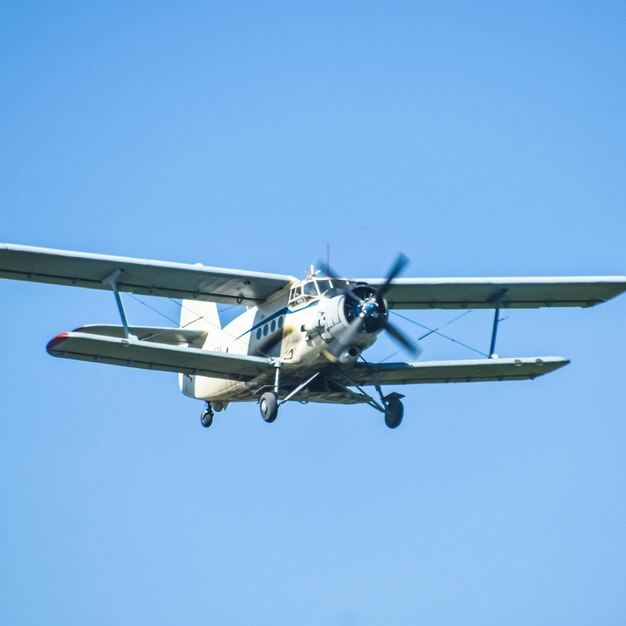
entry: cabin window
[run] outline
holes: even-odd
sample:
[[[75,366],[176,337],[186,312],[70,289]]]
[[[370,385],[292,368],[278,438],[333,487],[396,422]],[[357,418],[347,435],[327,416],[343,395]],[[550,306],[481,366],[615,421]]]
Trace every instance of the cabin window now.
[[[276,321],[274,320],[271,321],[270,330],[272,332],[274,332],[276,328]]]
[[[284,320],[283,316],[280,316],[278,319],[278,328],[282,328],[283,326]]]
[[[256,337],[258,341],[261,338],[262,334],[262,329],[263,328],[259,327],[256,332]]]
[[[263,329],[263,335],[266,336],[267,336],[268,332],[268,325],[266,324],[264,324]]]

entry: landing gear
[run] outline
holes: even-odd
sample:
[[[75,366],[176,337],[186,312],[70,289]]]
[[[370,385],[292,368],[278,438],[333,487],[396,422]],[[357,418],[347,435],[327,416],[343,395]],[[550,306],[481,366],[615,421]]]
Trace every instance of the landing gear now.
[[[214,413],[212,409],[211,405],[208,401],[206,404],[206,409],[202,412],[201,417],[201,424],[204,428],[208,428],[212,425],[213,421]]]
[[[400,399],[396,397],[392,397],[386,404],[384,413],[385,417],[385,423],[388,428],[395,429],[401,424],[403,418],[404,408]]]
[[[261,415],[264,421],[268,423],[274,422],[277,416],[279,404],[278,397],[280,389],[281,374],[282,362],[275,362],[275,378],[273,391],[267,391],[262,394],[259,399],[259,406]]]
[[[278,411],[278,399],[276,393],[272,392],[265,392],[260,396],[259,405],[261,415],[264,421],[268,423],[275,421]]]

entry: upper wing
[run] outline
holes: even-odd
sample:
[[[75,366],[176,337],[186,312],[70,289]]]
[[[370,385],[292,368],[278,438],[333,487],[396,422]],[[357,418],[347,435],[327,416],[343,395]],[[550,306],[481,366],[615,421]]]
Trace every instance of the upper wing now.
[[[175,345],[139,340],[133,340],[74,331],[58,335],[48,343],[47,352],[53,356],[146,369],[181,373],[244,381],[251,380],[263,374],[271,374],[275,371],[271,360],[267,358],[208,351],[190,347],[180,347]]]
[[[385,296],[391,308],[401,309],[510,308],[569,307],[588,307],[607,301],[626,290],[626,276],[590,276],[582,277],[473,278],[401,278],[394,281]],[[384,284],[384,279],[363,279],[374,287]]]
[[[346,377],[352,384],[363,385],[370,385],[464,382],[494,381],[531,379],[551,372],[568,364],[569,360],[562,357],[526,357],[522,358],[438,361],[407,363],[358,364],[351,369],[346,369]]]
[[[118,290],[138,294],[213,301],[221,303],[259,304],[276,292],[297,279],[290,276],[220,268],[197,265],[148,260],[7,244],[0,244],[0,277],[99,289],[111,289],[104,281],[119,271],[116,280]]]

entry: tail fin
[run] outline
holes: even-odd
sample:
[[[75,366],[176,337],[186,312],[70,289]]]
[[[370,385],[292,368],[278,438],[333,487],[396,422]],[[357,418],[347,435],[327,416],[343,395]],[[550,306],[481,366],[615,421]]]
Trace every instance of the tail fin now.
[[[180,327],[189,330],[200,330],[208,332],[203,347],[205,349],[214,349],[223,343],[223,337],[222,328],[216,303],[203,301],[191,300],[182,300],[182,304],[180,322]]]
[[[211,302],[192,300],[182,300],[181,306],[180,327],[187,330],[198,330],[206,332],[206,338],[201,348],[208,350],[214,350],[222,345],[223,341],[223,335],[222,328],[216,303]],[[187,396],[194,398],[196,397],[195,386],[195,376],[179,373],[179,385],[182,392]]]

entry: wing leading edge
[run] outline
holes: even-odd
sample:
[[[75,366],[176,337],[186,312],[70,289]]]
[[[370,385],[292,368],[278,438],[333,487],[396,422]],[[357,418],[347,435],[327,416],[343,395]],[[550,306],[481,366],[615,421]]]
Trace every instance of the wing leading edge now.
[[[253,305],[263,302],[276,292],[297,280],[291,276],[178,263],[69,251],[9,244],[0,244],[0,277],[19,280],[110,290],[110,285],[105,281],[117,272],[116,281],[119,291],[147,295],[211,301],[219,303]]]
[[[626,290],[626,276],[587,276],[583,277],[532,277],[472,278],[401,278],[395,280],[385,295],[391,308],[402,309],[473,309],[563,307],[586,307],[593,306],[613,298]],[[373,286],[383,285],[384,279],[362,279]]]

